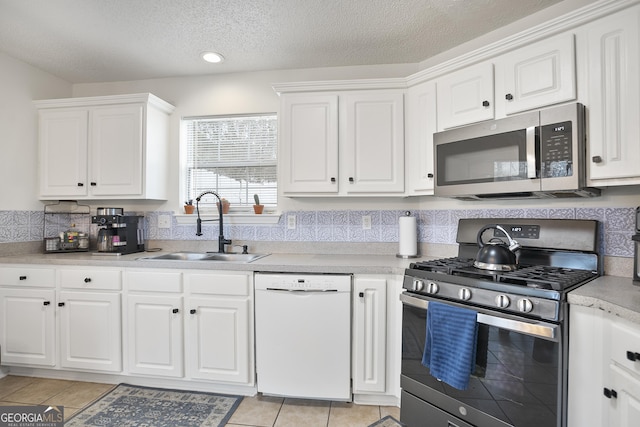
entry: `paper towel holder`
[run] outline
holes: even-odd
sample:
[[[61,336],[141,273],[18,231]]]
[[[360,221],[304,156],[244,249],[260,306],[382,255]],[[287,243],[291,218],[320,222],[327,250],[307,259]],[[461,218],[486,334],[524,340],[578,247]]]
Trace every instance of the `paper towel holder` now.
[[[418,258],[422,256],[417,252],[419,252],[417,249],[416,254],[412,255],[406,255],[398,253],[396,256],[397,258],[406,259]],[[411,216],[411,212],[409,211],[405,211],[404,216]]]

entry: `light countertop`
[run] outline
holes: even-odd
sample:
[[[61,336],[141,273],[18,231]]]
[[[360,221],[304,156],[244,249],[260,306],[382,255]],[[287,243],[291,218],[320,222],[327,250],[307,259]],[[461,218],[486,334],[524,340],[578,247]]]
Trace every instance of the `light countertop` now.
[[[631,278],[612,276],[603,276],[576,289],[568,294],[568,301],[570,304],[597,308],[637,323],[640,324],[640,284],[635,284]]]

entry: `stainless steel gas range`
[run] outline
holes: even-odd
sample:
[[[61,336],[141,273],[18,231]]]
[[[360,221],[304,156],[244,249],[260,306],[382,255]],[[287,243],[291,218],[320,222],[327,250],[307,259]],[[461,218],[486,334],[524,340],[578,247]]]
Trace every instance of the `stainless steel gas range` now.
[[[401,300],[403,304],[401,421],[409,426],[450,427],[480,426],[561,427],[566,425],[568,342],[568,314],[567,293],[602,274],[599,222],[590,220],[529,219],[510,219],[461,219],[456,237],[459,246],[458,257],[411,263],[405,274]],[[431,375],[435,368],[430,346],[439,345],[441,361],[449,370],[461,354],[455,343],[446,343],[447,334],[457,334],[457,317],[444,318],[444,323],[433,320],[438,307],[474,314],[472,351],[467,383],[463,386]],[[499,249],[513,242],[515,265],[498,265],[476,262],[482,246],[493,244]]]

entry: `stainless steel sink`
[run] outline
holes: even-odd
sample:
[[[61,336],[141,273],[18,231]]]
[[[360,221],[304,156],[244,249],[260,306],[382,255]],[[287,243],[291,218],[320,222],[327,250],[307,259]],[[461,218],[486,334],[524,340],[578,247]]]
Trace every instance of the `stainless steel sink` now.
[[[147,260],[183,261],[218,261],[233,262],[248,263],[264,257],[270,254],[251,254],[229,253],[203,252],[176,252],[150,257],[145,257],[140,259]]]

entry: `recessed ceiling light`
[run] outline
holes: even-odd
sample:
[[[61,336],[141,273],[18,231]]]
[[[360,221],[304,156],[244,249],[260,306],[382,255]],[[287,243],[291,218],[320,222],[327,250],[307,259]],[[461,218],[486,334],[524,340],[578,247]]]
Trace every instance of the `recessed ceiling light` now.
[[[221,54],[213,52],[203,52],[201,55],[202,59],[207,62],[212,63],[220,63],[224,61],[224,57]]]

